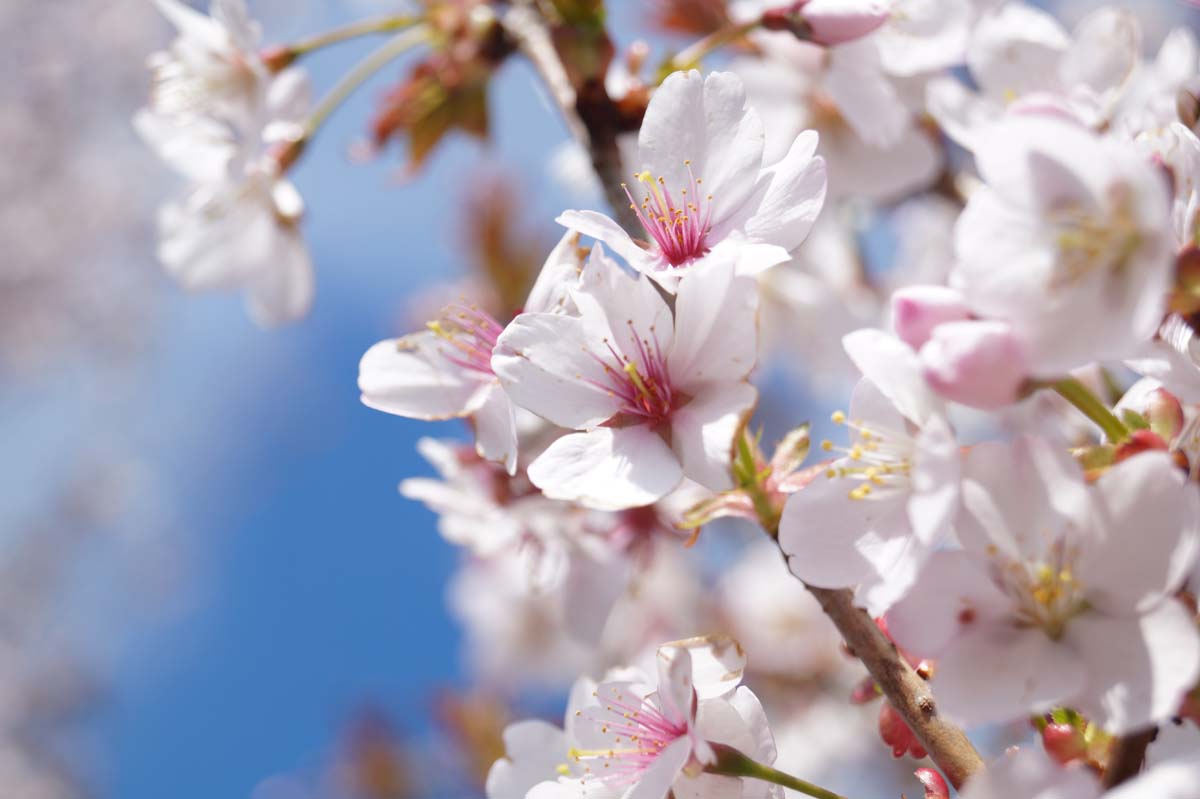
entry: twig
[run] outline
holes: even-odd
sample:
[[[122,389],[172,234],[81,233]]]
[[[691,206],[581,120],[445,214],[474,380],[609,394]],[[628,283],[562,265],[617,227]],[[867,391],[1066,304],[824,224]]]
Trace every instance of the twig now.
[[[1105,788],[1114,787],[1137,775],[1144,763],[1147,748],[1157,735],[1157,727],[1151,727],[1116,739],[1112,749],[1103,782]]]
[[[530,3],[516,3],[503,17],[502,24],[519,48],[530,60],[558,106],[570,133],[588,153],[594,170],[619,223],[631,233],[641,229],[621,186],[623,178],[620,153],[617,143],[619,113],[601,83],[586,97],[577,94],[555,49],[550,34],[542,17]]]
[[[939,716],[929,684],[920,677],[866,612],[855,606],[853,592],[847,589],[826,589],[805,585],[810,593],[818,600],[827,616],[831,619],[854,654],[861,660],[894,708],[898,711],[933,760],[956,789],[961,788],[968,778],[985,768],[981,758],[962,730]]]

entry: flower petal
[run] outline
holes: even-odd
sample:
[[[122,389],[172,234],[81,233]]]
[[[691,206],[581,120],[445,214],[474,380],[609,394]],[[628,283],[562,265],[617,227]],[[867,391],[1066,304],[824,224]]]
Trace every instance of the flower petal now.
[[[757,357],[757,340],[755,319],[758,297],[757,285],[752,279],[735,276],[731,263],[714,263],[693,271],[680,280],[675,309],[675,332],[673,344],[667,358],[673,385],[689,394],[708,381],[743,381],[753,368]]]
[[[482,393],[481,400],[472,413],[476,438],[476,449],[480,456],[486,460],[501,463],[510,475],[515,474],[518,450],[518,441],[514,409],[511,401],[498,382],[493,382]]]
[[[360,362],[358,383],[364,404],[374,409],[411,418],[430,420],[453,418],[465,414],[481,382],[445,359],[440,339],[434,333],[419,333],[407,337],[382,341],[374,345],[365,353]]]
[[[691,479],[714,491],[732,489],[731,467],[735,438],[752,411],[757,398],[757,389],[746,383],[724,383],[705,388],[688,403],[674,412],[671,419],[671,445],[680,458],[684,474]]]
[[[623,428],[598,428],[589,432],[566,435],[552,443],[528,468],[529,479],[549,498],[577,501],[585,506],[601,510],[615,510],[650,505],[674,489],[682,478],[682,470],[674,454],[658,435],[643,425]]]

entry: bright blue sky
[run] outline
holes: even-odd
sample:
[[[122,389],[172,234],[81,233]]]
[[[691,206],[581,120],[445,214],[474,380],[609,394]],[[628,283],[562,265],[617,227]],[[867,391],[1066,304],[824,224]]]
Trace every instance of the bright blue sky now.
[[[198,565],[185,609],[140,636],[121,654],[99,726],[107,795],[131,799],[246,797],[263,777],[317,765],[352,712],[366,701],[383,705],[407,730],[421,731],[432,687],[460,676],[455,631],[445,611],[444,590],[456,556],[437,536],[430,513],[398,496],[395,485],[403,477],[429,471],[413,450],[417,437],[457,430],[387,416],[360,406],[355,385],[358,359],[370,344],[395,332],[402,300],[415,289],[456,272],[464,261],[453,234],[465,188],[489,159],[521,176],[532,217],[548,221],[569,202],[549,182],[543,167],[545,154],[563,137],[562,126],[543,104],[523,63],[506,67],[493,98],[495,138],[488,150],[457,138],[439,152],[423,175],[412,185],[396,185],[399,161],[393,152],[370,164],[348,164],[345,148],[357,138],[383,81],[369,84],[335,117],[294,175],[308,206],[307,236],[318,268],[318,296],[313,314],[298,326],[268,334],[247,322],[235,297],[174,297],[145,390],[145,420],[134,424],[166,478]],[[350,44],[311,59],[314,81],[325,88],[364,51],[365,44]]]

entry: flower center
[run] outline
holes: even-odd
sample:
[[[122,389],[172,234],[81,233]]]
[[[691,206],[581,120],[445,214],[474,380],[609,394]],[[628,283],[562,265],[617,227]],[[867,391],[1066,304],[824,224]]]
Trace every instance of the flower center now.
[[[494,376],[490,361],[498,338],[504,328],[485,311],[475,305],[453,304],[443,309],[438,319],[427,323],[427,328],[450,345],[442,351],[446,359],[462,368],[490,378]]]
[[[647,170],[634,175],[645,187],[645,193],[639,205],[627,185],[622,184],[634,212],[664,261],[668,266],[680,266],[707,253],[710,249],[705,240],[710,229],[712,195],[701,195],[702,179],[694,176],[689,159],[686,163],[691,186],[679,188],[679,198],[674,198],[661,175],[656,181]]]
[[[1074,559],[1074,552],[1060,540],[1052,544],[1045,558],[1034,561],[1009,560],[1002,557],[994,547],[988,549],[992,560],[992,577],[997,586],[1016,603],[1016,619],[1019,626],[1040,628],[1053,640],[1058,640],[1062,635],[1070,619],[1087,609],[1088,605],[1083,587],[1075,576],[1071,564]]]
[[[1122,277],[1143,240],[1133,209],[1132,191],[1124,183],[1112,186],[1109,192],[1110,207],[1107,214],[1101,214],[1073,205],[1052,213],[1050,219],[1057,229],[1056,239],[1059,266],[1051,280],[1051,288],[1074,285],[1099,269],[1114,277]]]
[[[907,433],[889,430],[848,419],[842,411],[836,411],[830,418],[835,424],[844,425],[854,432],[850,447],[836,447],[829,439],[822,442],[822,449],[827,452],[841,452],[844,458],[826,470],[825,475],[831,479],[847,478],[857,483],[847,494],[852,501],[885,496],[908,488],[911,469],[912,439]]]
[[[667,420],[681,398],[672,388],[667,362],[652,325],[649,329],[649,336],[642,336],[634,327],[633,322],[628,320],[630,338],[636,346],[636,352],[631,356],[620,352],[607,337],[602,340],[606,353],[601,355],[589,350],[589,354],[604,369],[605,381],[597,381],[586,379],[588,383],[604,390],[611,396],[617,397],[621,403],[620,411],[642,422],[658,423]]]
[[[611,785],[627,785],[637,781],[641,775],[670,743],[687,734],[686,726],[673,723],[653,704],[646,699],[635,697],[627,697],[617,689],[600,705],[575,712],[594,723],[602,736],[607,737],[610,746],[587,750],[572,748],[569,753],[570,759],[584,767],[585,781],[589,776]]]

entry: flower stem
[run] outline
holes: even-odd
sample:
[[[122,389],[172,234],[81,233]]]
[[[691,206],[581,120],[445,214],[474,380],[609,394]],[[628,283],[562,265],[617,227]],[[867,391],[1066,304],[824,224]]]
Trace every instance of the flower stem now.
[[[846,799],[840,795],[753,760],[738,750],[723,744],[710,743],[717,756],[717,762],[705,768],[706,773],[727,776],[753,778],[788,788],[817,799]]]
[[[289,45],[285,45],[282,49],[290,55],[293,59],[330,45],[367,35],[397,31],[414,26],[419,22],[419,17],[411,15],[392,15],[378,18],[362,20],[302,39]]]
[[[346,74],[320,102],[304,125],[304,139],[310,139],[327,119],[356,89],[388,63],[429,38],[426,26],[420,25],[407,28],[358,63],[350,72]]]
[[[1094,393],[1076,378],[1069,377],[1058,381],[1053,384],[1055,391],[1101,428],[1107,438],[1113,443],[1120,442],[1128,436],[1129,432],[1125,426]]]
[[[743,23],[729,25],[702,38],[688,46],[666,62],[660,77],[665,78],[670,72],[689,69],[697,66],[702,59],[716,50],[740,39],[760,25],[761,18]]]

